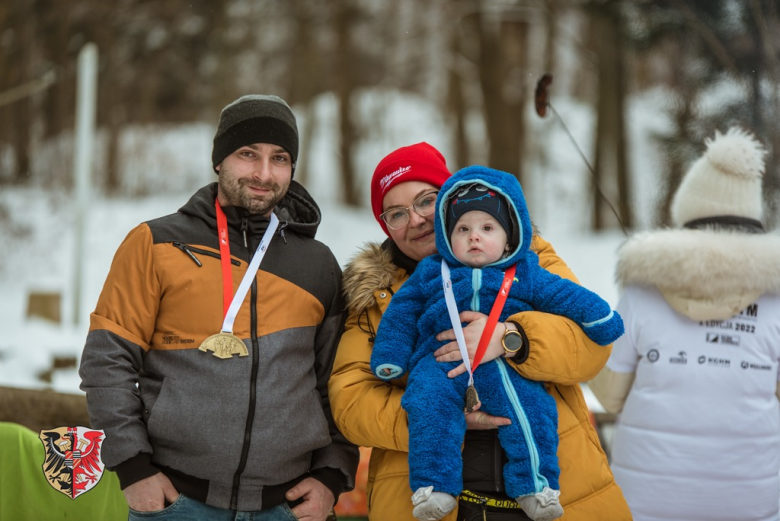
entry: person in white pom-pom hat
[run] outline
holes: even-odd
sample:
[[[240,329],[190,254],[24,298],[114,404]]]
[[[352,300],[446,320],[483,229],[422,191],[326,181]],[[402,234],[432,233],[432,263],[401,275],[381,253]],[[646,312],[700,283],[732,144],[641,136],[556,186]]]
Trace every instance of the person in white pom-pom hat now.
[[[636,520],[777,520],[780,491],[780,236],[764,232],[762,179],[765,167],[763,147],[751,134],[737,127],[706,141],[706,153],[692,165],[675,194],[671,210],[674,228],[642,233],[630,238],[620,249],[616,277],[623,290],[617,309],[623,317],[627,333],[616,342],[606,367],[589,385],[607,411],[621,413],[612,444],[612,469]]]

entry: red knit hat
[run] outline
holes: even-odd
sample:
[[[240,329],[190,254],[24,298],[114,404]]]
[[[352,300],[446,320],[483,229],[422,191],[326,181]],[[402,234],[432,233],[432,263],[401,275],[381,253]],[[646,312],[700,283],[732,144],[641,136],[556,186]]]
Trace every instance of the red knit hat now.
[[[380,217],[383,211],[383,200],[386,193],[392,188],[401,182],[416,181],[429,183],[438,188],[451,176],[443,156],[437,149],[425,142],[399,148],[382,159],[376,168],[371,181],[371,196],[372,210],[377,221],[389,237],[389,232],[384,222]]]

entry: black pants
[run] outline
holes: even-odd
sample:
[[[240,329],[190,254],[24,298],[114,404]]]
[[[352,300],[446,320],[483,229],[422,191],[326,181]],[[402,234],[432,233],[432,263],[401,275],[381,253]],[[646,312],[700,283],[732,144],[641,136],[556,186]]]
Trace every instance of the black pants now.
[[[497,430],[474,431],[470,430],[466,432],[463,454],[463,473],[464,489],[486,496],[502,500],[512,500],[506,494],[504,490],[503,468],[507,461],[507,457],[500,445]],[[521,509],[502,509],[478,504],[461,500],[459,503],[457,521],[532,521]]]
[[[531,521],[529,517],[521,510],[517,509],[498,509],[480,505],[472,502],[459,501],[457,521]]]

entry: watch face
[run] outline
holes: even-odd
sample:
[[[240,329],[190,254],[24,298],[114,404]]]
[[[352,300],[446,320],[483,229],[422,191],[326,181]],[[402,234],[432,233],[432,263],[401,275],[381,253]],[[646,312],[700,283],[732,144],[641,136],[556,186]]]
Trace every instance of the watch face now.
[[[523,343],[522,337],[518,331],[510,330],[505,333],[502,342],[506,350],[513,352],[518,350],[522,347]]]

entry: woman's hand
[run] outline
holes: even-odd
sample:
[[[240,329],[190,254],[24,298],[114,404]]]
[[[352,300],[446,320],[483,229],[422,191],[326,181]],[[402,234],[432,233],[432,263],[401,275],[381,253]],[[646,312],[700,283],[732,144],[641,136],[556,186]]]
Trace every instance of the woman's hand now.
[[[508,418],[493,416],[487,413],[481,411],[477,409],[477,410],[465,414],[467,429],[476,430],[486,430],[499,428],[499,426],[509,425],[512,423]]]
[[[459,316],[462,323],[467,323],[463,330],[469,356],[472,363],[482,334],[485,328],[488,316],[482,313],[470,311],[462,311]],[[453,328],[436,334],[436,339],[440,341],[450,340],[451,341],[435,351],[434,356],[438,362],[450,362],[462,359]],[[485,363],[505,354],[501,341],[507,327],[502,323],[497,323],[483,357],[480,363]],[[461,364],[447,373],[449,377],[453,378],[466,372],[465,364]]]

